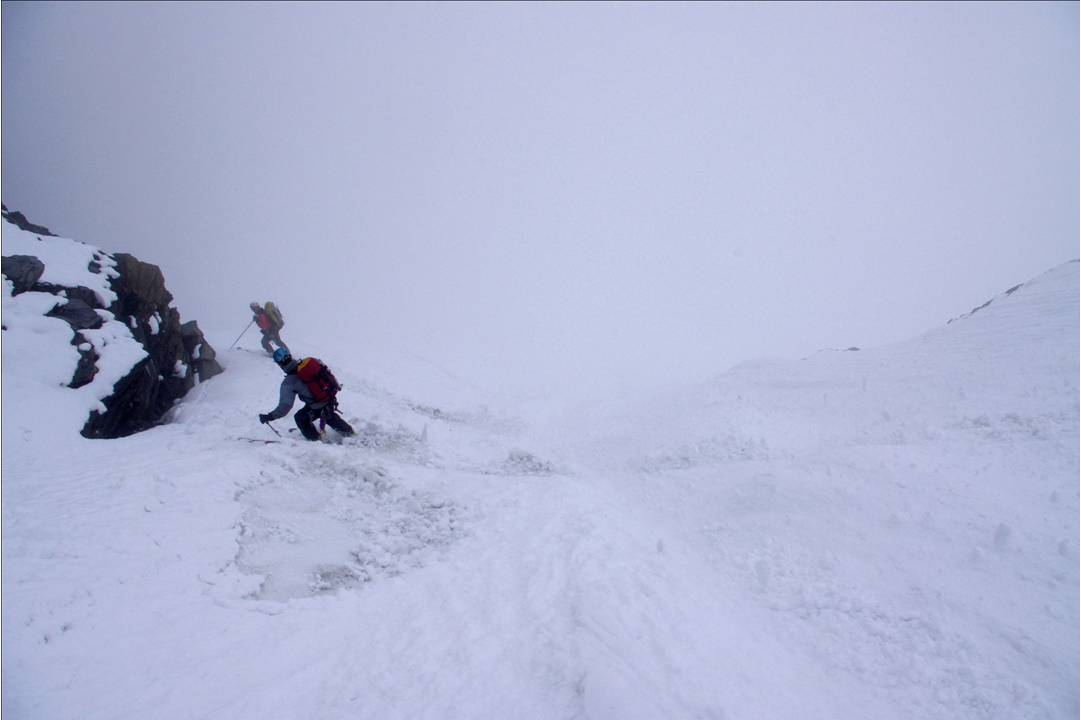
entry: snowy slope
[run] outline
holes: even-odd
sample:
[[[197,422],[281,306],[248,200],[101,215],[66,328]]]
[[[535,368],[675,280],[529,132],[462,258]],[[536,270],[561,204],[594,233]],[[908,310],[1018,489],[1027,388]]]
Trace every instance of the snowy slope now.
[[[5,337],[3,461],[3,710],[15,717],[68,718],[972,718],[1066,718],[1078,714],[1078,265],[1069,263],[974,313],[908,342],[859,352],[820,353],[804,361],[750,363],[675,396],[546,411],[502,412],[443,372],[400,372],[388,361],[287,328],[287,341],[327,360],[345,384],[341,407],[362,433],[341,445],[280,442],[253,418],[274,404],[280,371],[256,351],[221,352],[227,372],[207,382],[179,407],[172,424],[118,441],[90,441],[17,410],[34,401],[17,373],[22,346]],[[233,338],[209,337],[220,348]]]
[[[723,578],[768,611],[767,628],[845,681],[870,692],[885,706],[842,713],[854,717],[1072,717],[1077,715],[1078,643],[1078,265],[1072,262],[1047,273],[976,312],[911,341],[869,351],[819,353],[803,362],[749,363],[674,400],[619,410],[590,422],[609,430],[589,437],[590,447],[604,446],[613,473],[631,472],[627,490],[653,512],[655,526],[667,525]]]

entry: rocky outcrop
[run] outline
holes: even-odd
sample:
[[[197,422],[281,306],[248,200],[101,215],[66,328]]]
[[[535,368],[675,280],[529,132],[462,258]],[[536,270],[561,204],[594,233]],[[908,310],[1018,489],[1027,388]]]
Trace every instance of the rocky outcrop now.
[[[185,349],[191,358],[197,376],[201,382],[222,372],[222,368],[216,359],[216,351],[205,339],[195,320],[182,324],[180,330]]]
[[[5,205],[0,204],[3,219],[8,221],[22,229],[35,234],[55,237],[55,235],[44,226],[37,225],[29,222],[21,212],[8,210]]]
[[[184,341],[179,311],[171,305],[173,298],[166,288],[163,275],[158,266],[141,261],[129,254],[120,253],[113,255],[118,276],[112,279],[111,286],[118,299],[107,309],[118,319],[128,325],[134,338],[143,346],[148,356],[114,386],[114,393],[104,401],[106,413],[92,413],[82,433],[88,437],[116,437],[128,435],[156,424],[167,411],[195,385],[196,379],[205,380],[223,370],[200,362],[201,374],[194,366],[193,359]]]
[[[26,255],[13,255],[0,258],[0,271],[14,284],[13,295],[28,291],[40,280],[45,268],[43,263],[35,257]]]
[[[72,297],[63,305],[58,305],[46,315],[64,320],[76,331],[100,328],[103,323],[103,318],[85,301],[76,297]]]
[[[100,282],[98,292],[82,285],[65,286],[41,281],[47,267],[40,259],[29,255],[13,255],[2,259],[2,273],[12,282],[12,296],[27,292],[50,293],[63,300],[46,314],[65,321],[73,331],[72,345],[80,352],[68,387],[78,389],[90,384],[99,372],[102,353],[109,353],[109,343],[94,335],[106,323],[122,323],[146,353],[112,386],[112,393],[100,400],[106,409],[91,412],[81,432],[89,438],[113,438],[129,435],[159,424],[169,409],[195,385],[223,371],[211,347],[194,321],[182,323],[159,267],[123,253],[112,255],[96,250],[91,256],[86,246],[78,244],[84,254],[88,285]],[[48,234],[47,230],[4,208],[3,219],[37,235]],[[101,295],[106,286],[116,297],[106,307]],[[58,237],[57,242],[71,242]],[[126,336],[125,328],[118,328]]]

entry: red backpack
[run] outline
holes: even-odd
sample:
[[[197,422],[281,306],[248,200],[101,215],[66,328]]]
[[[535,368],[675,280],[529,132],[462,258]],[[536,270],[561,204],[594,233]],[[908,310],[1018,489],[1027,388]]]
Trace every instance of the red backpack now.
[[[337,392],[342,388],[328,367],[316,358],[308,357],[300,361],[297,368],[297,375],[306,385],[313,396],[316,403],[322,403],[333,400]]]

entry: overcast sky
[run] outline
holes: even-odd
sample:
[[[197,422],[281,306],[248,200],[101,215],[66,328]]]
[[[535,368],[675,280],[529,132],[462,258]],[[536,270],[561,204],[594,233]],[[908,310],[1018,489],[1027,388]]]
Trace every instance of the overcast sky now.
[[[1079,253],[1078,3],[607,4],[2,3],[2,190],[4,203],[59,233],[161,265],[184,318],[239,333],[251,299],[278,301],[291,329],[356,337],[356,347],[383,346],[415,352],[481,379],[537,387],[700,378],[761,356],[802,357],[820,348],[875,345],[916,335]]]

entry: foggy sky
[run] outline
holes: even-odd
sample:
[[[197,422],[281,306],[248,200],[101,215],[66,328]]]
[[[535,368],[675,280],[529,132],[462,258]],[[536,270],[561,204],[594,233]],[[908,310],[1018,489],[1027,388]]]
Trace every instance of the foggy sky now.
[[[401,347],[483,380],[538,388],[701,378],[761,356],[802,357],[820,348],[877,345],[920,333],[1079,253],[1078,3],[848,4],[438,4],[4,3],[2,9],[2,190],[4,203],[56,232],[160,265],[183,316],[229,335],[248,322],[248,301],[274,299],[287,314],[288,329],[356,337],[356,347]]]

